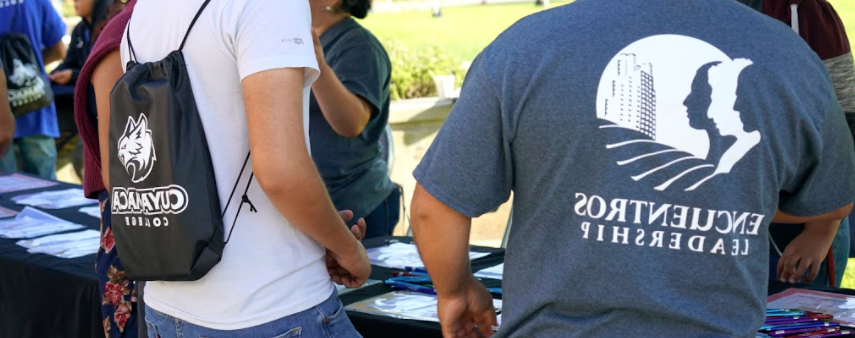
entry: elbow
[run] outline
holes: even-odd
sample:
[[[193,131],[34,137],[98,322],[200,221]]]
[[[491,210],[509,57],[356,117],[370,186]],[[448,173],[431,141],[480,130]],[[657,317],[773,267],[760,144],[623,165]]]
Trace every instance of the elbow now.
[[[423,226],[423,224],[429,223],[431,215],[430,208],[427,204],[429,201],[425,198],[427,193],[419,184],[414,194],[411,202],[410,211],[411,215],[410,216],[411,226],[414,232],[418,232]]]
[[[285,186],[286,178],[276,172],[277,170],[270,168],[266,168],[263,166],[256,167],[254,163],[253,168],[253,173],[259,185],[266,195],[271,196],[278,196],[288,189]]]
[[[351,139],[355,138],[361,135],[363,130],[364,130],[364,126],[360,127],[356,126],[351,126],[353,127],[343,128],[336,128],[334,129],[337,134],[343,137]]]

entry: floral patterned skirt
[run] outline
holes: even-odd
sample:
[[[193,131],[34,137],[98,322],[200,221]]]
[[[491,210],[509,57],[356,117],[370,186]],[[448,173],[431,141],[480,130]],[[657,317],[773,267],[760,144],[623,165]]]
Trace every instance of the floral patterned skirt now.
[[[101,244],[96,256],[96,263],[95,267],[98,280],[99,291],[103,298],[101,310],[105,335],[107,338],[128,337],[138,337],[137,327],[138,323],[135,283],[128,279],[115,249],[111,223],[111,210],[108,192],[102,192],[99,196],[99,201],[101,212]]]

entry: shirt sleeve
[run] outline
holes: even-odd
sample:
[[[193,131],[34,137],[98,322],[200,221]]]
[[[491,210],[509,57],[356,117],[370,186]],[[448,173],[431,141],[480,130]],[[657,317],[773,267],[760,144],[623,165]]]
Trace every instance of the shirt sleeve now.
[[[816,130],[816,134],[808,137],[810,144],[802,154],[799,169],[790,181],[785,184],[780,196],[779,205],[780,210],[787,214],[799,217],[807,217],[819,215],[833,211],[855,201],[855,150],[853,150],[853,141],[844,116],[837,103],[829,98],[830,111]]]
[[[362,98],[371,105],[371,120],[379,114],[383,101],[384,92],[390,73],[390,67],[385,54],[380,48],[369,45],[361,45],[346,48],[338,55],[334,64],[330,65],[338,78],[347,90]]]
[[[261,1],[247,1],[237,21],[237,25],[234,37],[234,48],[241,80],[253,74],[268,70],[282,68],[306,68],[305,85],[309,87],[317,78],[319,73],[311,32],[311,17],[308,2],[302,1],[259,0]]]
[[[414,172],[414,176],[420,185],[434,197],[456,211],[469,217],[477,217],[495,209],[509,198],[513,182],[513,173],[511,143],[508,137],[508,129],[504,123],[500,99],[488,73],[483,54],[476,59],[467,75],[460,97],[439,132],[425,156]]]
[[[48,0],[40,0],[42,31],[41,41],[43,45],[42,48],[50,47],[60,42],[65,34],[66,27],[62,19]]]

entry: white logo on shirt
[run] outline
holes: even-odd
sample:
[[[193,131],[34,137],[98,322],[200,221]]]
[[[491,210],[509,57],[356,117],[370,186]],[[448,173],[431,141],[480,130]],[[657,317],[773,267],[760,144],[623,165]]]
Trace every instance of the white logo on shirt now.
[[[123,136],[120,139],[118,145],[118,153],[119,159],[132,179],[132,183],[138,183],[146,179],[151,174],[156,157],[155,151],[153,145],[152,133],[148,126],[147,118],[142,113],[136,121],[129,116]]]
[[[692,192],[716,176],[728,174],[762,139],[758,131],[748,131],[735,107],[737,99],[737,88],[740,74],[754,62],[743,58],[732,59],[717,48],[704,41],[680,35],[658,35],[642,39],[631,44],[618,53],[607,66],[600,80],[597,98],[597,117],[604,123],[599,128],[608,134],[606,147],[618,165],[627,167],[633,173],[632,180],[648,182],[655,185],[654,190],[679,189]]]

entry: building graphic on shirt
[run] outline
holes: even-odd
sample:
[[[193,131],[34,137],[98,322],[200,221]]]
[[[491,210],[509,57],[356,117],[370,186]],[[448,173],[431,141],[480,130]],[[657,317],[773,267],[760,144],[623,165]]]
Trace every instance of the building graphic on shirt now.
[[[626,168],[632,181],[650,184],[657,191],[675,189],[694,191],[715,177],[729,174],[735,167],[761,140],[760,132],[745,125],[740,112],[735,109],[740,75],[754,63],[746,58],[732,58],[708,43],[695,38],[677,35],[658,35],[645,38],[632,43],[616,54],[604,70],[599,84],[597,98],[597,116],[601,122],[600,130],[605,134],[607,153],[619,167]]]
[[[616,79],[612,81],[612,91],[611,96],[605,100],[605,116],[612,118],[616,118],[619,125],[638,131],[654,140],[656,139],[656,92],[654,86],[653,66],[649,63],[638,64],[636,54],[620,54],[617,58],[617,74]]]

